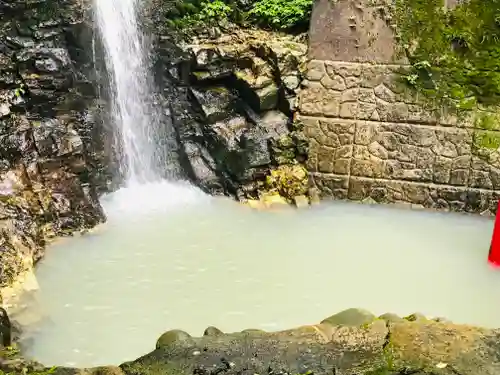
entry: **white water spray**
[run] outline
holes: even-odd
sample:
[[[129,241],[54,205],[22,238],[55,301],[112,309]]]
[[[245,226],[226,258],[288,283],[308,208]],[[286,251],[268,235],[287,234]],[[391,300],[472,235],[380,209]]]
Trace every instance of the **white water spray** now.
[[[111,119],[114,130],[117,149],[120,150],[120,173],[125,180],[126,186],[157,182],[161,179],[160,168],[162,161],[160,155],[166,151],[160,148],[158,132],[162,123],[162,112],[153,104],[154,89],[153,80],[149,73],[148,49],[138,22],[138,7],[140,0],[94,0],[94,9],[95,19],[104,48],[109,79],[111,102]]]
[[[173,160],[173,145],[169,145],[169,119],[163,115],[161,108],[154,101],[154,81],[150,74],[149,46],[146,42],[138,20],[138,14],[141,0],[93,0],[95,20],[105,53],[106,69],[109,75],[109,91],[111,102],[110,118],[115,134],[116,148],[120,152],[119,167],[120,177],[124,178],[125,187],[104,197],[102,202],[107,215],[116,219],[122,215],[129,217],[138,214],[151,214],[158,211],[170,210],[181,205],[204,201],[208,198],[198,189],[186,183],[166,181],[161,178],[168,173],[175,175],[175,164]]]

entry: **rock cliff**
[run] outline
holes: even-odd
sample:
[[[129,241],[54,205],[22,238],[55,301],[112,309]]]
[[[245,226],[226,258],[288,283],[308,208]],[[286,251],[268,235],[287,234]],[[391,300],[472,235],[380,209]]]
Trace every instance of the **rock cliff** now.
[[[474,76],[474,69],[480,70],[479,77],[489,76],[489,68],[477,67],[470,56],[480,56],[481,51],[472,51],[472,41],[467,52],[454,50],[452,34],[458,36],[457,21],[462,16],[471,38],[481,35],[482,29],[476,29],[471,17],[480,11],[480,2],[472,2],[472,10],[464,2],[452,11],[457,2],[434,1],[429,3],[397,2],[402,16],[390,9],[385,1],[345,0],[317,0],[312,14],[307,72],[298,106],[306,137],[310,141],[307,168],[323,198],[346,199],[382,203],[394,203],[436,209],[489,214],[496,212],[500,183],[499,144],[496,140],[499,136],[498,108],[495,104],[496,93],[485,98],[473,93],[463,76]],[[418,27],[440,36],[441,51],[429,52],[433,45],[419,40]],[[451,99],[457,93],[463,96],[453,108],[446,100],[430,100],[438,95],[436,87],[449,87],[442,96]],[[443,74],[447,60],[459,62],[460,75]],[[409,40],[400,40],[409,30],[413,30]],[[427,76],[421,89],[414,83]],[[409,49],[420,51],[421,55],[414,57]],[[473,83],[473,87],[486,87],[486,83]],[[433,20],[433,14],[439,14],[441,20]],[[405,47],[406,54],[396,53]],[[436,53],[436,61],[432,61],[432,53]],[[471,23],[467,26],[467,13]]]
[[[243,199],[258,197],[261,191],[277,188],[265,182],[272,170],[279,170],[282,175],[286,169],[282,166],[297,164],[304,161],[307,155],[307,145],[300,128],[295,127],[293,117],[296,107],[296,99],[302,77],[301,69],[305,61],[307,46],[303,41],[303,37],[256,30],[245,30],[236,28],[232,31],[214,35],[194,37],[176,47],[166,38],[161,39],[159,45],[163,78],[164,95],[170,103],[172,118],[178,139],[180,163],[186,177],[207,192],[214,194],[224,194]],[[304,185],[307,191],[307,178]]]
[[[30,273],[34,263],[43,257],[46,240],[92,227],[105,219],[98,201],[99,194],[109,190],[108,170],[113,169],[113,141],[105,123],[106,110],[98,98],[105,90],[98,92],[106,75],[98,38],[94,38],[89,1],[83,0],[57,0],[41,2],[3,1],[0,5],[0,215],[1,222],[0,287],[6,303]],[[184,39],[183,43],[171,37],[168,31],[153,22],[151,31],[156,59],[155,74],[160,96],[174,125],[177,145],[166,145],[176,151],[181,169],[181,177],[189,180],[210,194],[224,194],[243,200],[260,197],[263,193],[281,194],[292,202],[295,197],[307,194],[308,176],[301,164],[307,157],[307,142],[300,128],[294,126],[294,114],[307,48],[303,37],[256,30],[233,29]]]
[[[15,294],[15,289],[5,288],[22,279],[31,271],[34,263],[42,257],[46,241],[52,238],[92,227],[105,219],[97,200],[96,177],[100,168],[99,140],[90,111],[94,94],[92,86],[83,73],[88,67],[83,64],[88,61],[88,45],[79,44],[89,30],[83,23],[84,5],[77,1],[0,1],[0,292],[0,302]]]

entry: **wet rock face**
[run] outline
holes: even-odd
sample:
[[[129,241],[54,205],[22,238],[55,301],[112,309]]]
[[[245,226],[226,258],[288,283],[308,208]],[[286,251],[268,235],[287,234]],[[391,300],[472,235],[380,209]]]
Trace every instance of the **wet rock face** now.
[[[165,41],[160,52],[163,75],[164,96],[171,105],[172,120],[176,131],[182,168],[189,179],[209,193],[231,195],[242,199],[256,197],[266,176],[280,165],[304,161],[307,150],[307,143],[300,130],[295,127],[293,119],[296,98],[301,80],[300,66],[304,62],[307,46],[296,39],[262,31],[236,30],[232,33],[215,38],[198,37],[180,49]]]
[[[95,126],[87,108],[92,108],[94,92],[88,90],[91,85],[84,75],[87,46],[78,42],[86,31],[83,22],[83,4],[77,0],[59,1],[30,2],[20,1],[0,1],[0,289],[11,284],[28,271],[42,255],[46,238],[67,234],[77,230],[92,227],[105,219],[96,196],[97,170],[100,164],[100,157],[97,137],[91,141]]]

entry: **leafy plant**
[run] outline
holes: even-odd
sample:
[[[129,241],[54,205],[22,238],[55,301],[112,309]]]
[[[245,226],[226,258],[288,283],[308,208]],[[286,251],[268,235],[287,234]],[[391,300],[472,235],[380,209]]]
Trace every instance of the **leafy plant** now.
[[[471,109],[478,103],[486,105],[500,105],[500,0],[471,0],[462,2],[453,9],[444,9],[442,0],[396,0],[394,10],[398,36],[402,46],[412,65],[412,70],[406,77],[407,83],[439,104],[456,110]]]
[[[312,7],[312,0],[258,0],[253,6],[249,12],[250,17],[258,24],[276,29],[286,29],[308,22]]]
[[[210,1],[202,3],[201,9],[197,16],[200,21],[204,21],[221,20],[227,19],[230,14],[233,10],[229,5],[220,0],[213,0],[215,1]]]
[[[191,1],[181,1],[177,2],[175,7],[167,14],[167,23],[172,27],[180,29],[201,27],[199,26],[213,25],[228,19],[235,9],[223,0],[213,0],[199,1],[193,0]]]
[[[22,97],[25,93],[26,94],[25,86],[24,84],[20,84],[20,86],[15,89],[14,92],[15,97],[20,98],[18,97]]]

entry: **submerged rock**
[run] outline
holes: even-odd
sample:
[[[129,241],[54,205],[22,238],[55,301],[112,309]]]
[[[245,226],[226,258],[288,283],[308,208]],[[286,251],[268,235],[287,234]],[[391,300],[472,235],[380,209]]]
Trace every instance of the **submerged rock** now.
[[[368,323],[373,322],[377,317],[368,311],[356,308],[352,308],[347,310],[343,311],[324,319],[321,323],[327,323],[331,325],[337,326],[337,325],[358,327]]]
[[[294,203],[297,208],[304,208],[309,206],[309,201],[307,197],[303,195],[299,195],[294,197]]]
[[[269,210],[289,208],[290,206],[288,201],[284,198],[278,194],[274,193],[263,193],[259,200],[250,199],[245,202],[245,204],[254,209],[261,210]]]

